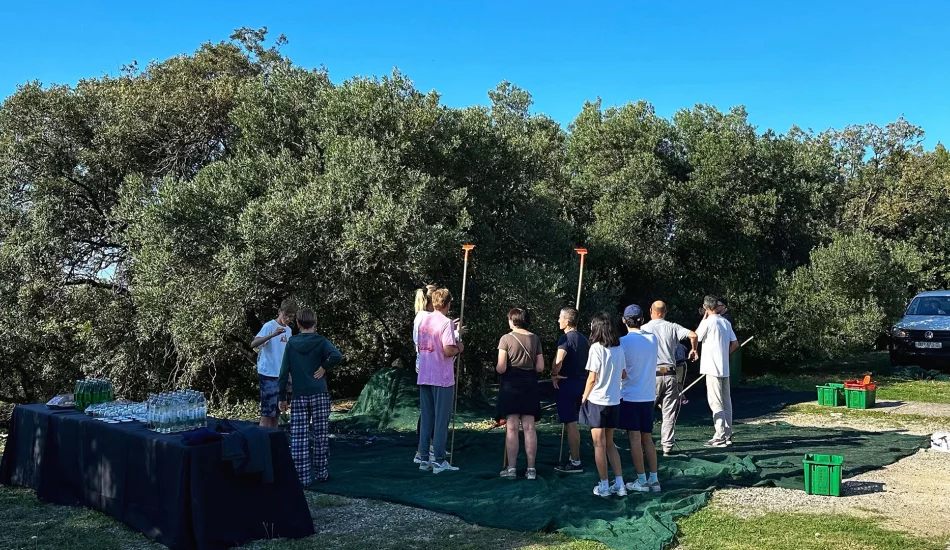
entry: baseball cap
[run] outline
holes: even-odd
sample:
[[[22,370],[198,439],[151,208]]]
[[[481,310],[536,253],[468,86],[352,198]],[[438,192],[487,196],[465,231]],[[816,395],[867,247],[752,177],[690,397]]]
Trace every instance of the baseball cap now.
[[[643,312],[639,305],[633,304],[627,306],[624,310],[623,317],[631,317],[635,318],[643,316]]]

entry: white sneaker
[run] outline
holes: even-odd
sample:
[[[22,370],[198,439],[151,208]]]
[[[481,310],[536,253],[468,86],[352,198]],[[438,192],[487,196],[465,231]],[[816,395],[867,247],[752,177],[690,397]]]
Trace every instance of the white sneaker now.
[[[650,492],[650,488],[648,484],[641,484],[638,479],[637,481],[630,482],[626,483],[626,489],[631,492]]]
[[[652,492],[659,492],[661,491],[661,487],[659,482],[658,481],[656,482],[648,483],[649,489]]]
[[[432,463],[431,469],[434,474],[440,473],[444,471],[458,471],[460,468],[450,465],[448,461],[444,461],[441,463]]]
[[[428,462],[424,460],[423,460],[417,452],[414,457],[413,462],[416,464],[424,464]]]
[[[435,456],[434,446],[430,445],[429,452],[430,456]],[[447,450],[444,452],[446,458],[451,457],[452,453]]]
[[[610,486],[610,490],[611,494],[614,494],[620,497],[624,497],[627,496],[627,491],[625,486],[617,483],[615,483]]]
[[[419,470],[424,472],[428,472],[433,470],[433,463],[432,463],[428,461],[423,461],[419,463]]]
[[[599,483],[593,488],[593,494],[600,497],[605,498],[609,497],[612,493],[610,488],[602,489]]]

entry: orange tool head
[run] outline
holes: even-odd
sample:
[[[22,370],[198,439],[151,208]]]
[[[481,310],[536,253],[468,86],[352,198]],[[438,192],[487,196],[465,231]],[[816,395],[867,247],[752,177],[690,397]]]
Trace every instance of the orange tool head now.
[[[575,248],[574,251],[583,256],[584,255],[588,253],[588,250],[585,248]]]
[[[869,375],[865,375],[863,382],[864,385],[869,385],[871,382],[871,376]]]
[[[463,250],[468,251],[472,250],[475,246],[474,244],[463,244],[462,247]]]

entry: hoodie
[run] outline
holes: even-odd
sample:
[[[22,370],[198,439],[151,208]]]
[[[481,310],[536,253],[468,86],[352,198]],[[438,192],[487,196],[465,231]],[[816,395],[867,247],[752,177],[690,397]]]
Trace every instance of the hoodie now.
[[[287,388],[288,374],[292,374],[293,382],[293,392],[295,396],[303,396],[314,395],[327,392],[326,376],[330,373],[332,368],[342,363],[343,357],[340,351],[323,336],[316,333],[301,333],[290,338],[287,344],[282,361],[278,383],[278,395],[280,401],[287,401]],[[322,366],[327,373],[320,379],[313,378],[314,373]]]

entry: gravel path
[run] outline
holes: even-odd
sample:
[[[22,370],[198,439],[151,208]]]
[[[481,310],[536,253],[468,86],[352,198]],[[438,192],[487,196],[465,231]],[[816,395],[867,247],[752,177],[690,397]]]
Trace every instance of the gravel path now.
[[[839,513],[878,518],[883,526],[924,536],[950,536],[950,453],[923,450],[886,467],[842,481],[842,496],[837,498],[807,495],[803,491],[778,488],[746,488],[721,490],[714,493],[712,504],[739,517],[750,517],[770,512]],[[863,415],[861,411],[833,412],[795,412],[794,408],[743,422],[752,424],[777,421],[787,422],[793,425],[880,431],[896,430],[917,435],[928,435],[941,430],[950,431],[950,405],[894,402],[882,402],[881,407],[873,410],[887,412],[888,416],[873,414]],[[908,418],[893,415],[911,414],[929,418]]]
[[[849,412],[834,412],[833,408],[829,412],[813,413],[784,410],[779,412],[751,419],[736,421],[737,424],[754,424],[781,421],[798,426],[807,426],[833,428],[849,428],[858,430],[877,431],[885,431],[898,429],[914,435],[929,435],[937,431],[950,431],[950,423],[947,419],[950,415],[944,416],[935,416],[931,418],[909,419],[900,416],[890,417],[872,414],[864,415],[858,410],[841,409]],[[909,404],[917,407],[926,408],[928,404],[914,404]]]
[[[845,513],[858,516],[879,518],[883,526],[924,536],[950,536],[950,453],[922,450],[917,453],[888,466],[842,481],[842,497],[825,497],[805,494],[804,491],[779,488],[749,488],[720,490],[714,493],[712,503],[738,517],[752,517],[770,512],[801,512],[827,514]]]

